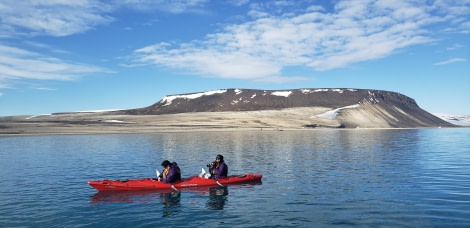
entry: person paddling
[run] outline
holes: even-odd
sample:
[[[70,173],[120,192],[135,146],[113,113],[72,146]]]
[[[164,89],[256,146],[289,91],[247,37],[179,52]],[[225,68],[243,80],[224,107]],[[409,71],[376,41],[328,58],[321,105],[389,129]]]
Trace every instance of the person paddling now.
[[[209,166],[209,171],[211,174],[211,178],[218,180],[218,179],[227,178],[228,174],[228,166],[225,164],[223,156],[219,154],[219,155],[216,156],[215,162],[210,163]]]
[[[181,181],[181,172],[176,162],[174,162],[170,163],[168,160],[164,160],[161,165],[162,165],[163,169],[162,173],[158,176],[157,180],[161,182],[169,183],[173,183],[179,181]]]

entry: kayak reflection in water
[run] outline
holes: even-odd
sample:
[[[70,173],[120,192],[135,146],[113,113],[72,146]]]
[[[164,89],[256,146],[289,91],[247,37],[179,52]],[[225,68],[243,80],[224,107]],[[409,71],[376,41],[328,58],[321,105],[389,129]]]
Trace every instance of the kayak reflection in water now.
[[[206,204],[207,208],[213,210],[223,210],[225,205],[225,203],[227,200],[228,192],[228,188],[226,187],[212,187],[214,188],[209,188],[209,198]]]
[[[161,193],[160,196],[162,202],[164,206],[163,214],[162,217],[166,217],[172,215],[173,215],[179,211],[178,207],[180,206],[181,196],[181,192],[172,192],[170,193]]]

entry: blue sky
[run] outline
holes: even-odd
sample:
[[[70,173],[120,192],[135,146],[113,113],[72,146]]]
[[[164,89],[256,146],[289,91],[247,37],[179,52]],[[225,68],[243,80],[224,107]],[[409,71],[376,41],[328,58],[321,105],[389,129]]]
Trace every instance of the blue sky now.
[[[58,112],[138,108],[152,105],[167,95],[233,88],[250,89],[345,88],[376,89],[399,92],[415,99],[420,107],[433,113],[470,114],[470,0],[337,0],[331,1],[309,0],[286,1],[222,0],[109,0],[105,1],[87,0],[1,0],[0,5],[0,116],[44,114]]]

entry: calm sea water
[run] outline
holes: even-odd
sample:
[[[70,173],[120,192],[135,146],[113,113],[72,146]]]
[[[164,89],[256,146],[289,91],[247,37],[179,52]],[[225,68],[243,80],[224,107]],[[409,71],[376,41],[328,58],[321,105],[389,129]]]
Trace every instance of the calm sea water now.
[[[0,227],[234,227],[327,227],[332,226],[355,227],[470,227],[470,129],[408,129],[404,130],[331,130],[186,133],[46,136],[16,137],[0,137]],[[87,180],[108,178],[115,179],[153,177],[162,160],[167,159],[178,162],[184,176],[195,175],[219,153],[223,154],[229,167],[229,174],[263,173],[262,184],[199,189],[166,194],[155,192],[125,192],[109,194],[98,193],[87,184]]]

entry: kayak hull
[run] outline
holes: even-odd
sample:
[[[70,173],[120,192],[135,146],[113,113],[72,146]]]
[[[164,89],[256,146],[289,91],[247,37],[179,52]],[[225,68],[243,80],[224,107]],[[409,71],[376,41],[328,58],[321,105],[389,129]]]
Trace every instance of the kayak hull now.
[[[171,184],[160,182],[153,178],[147,178],[124,180],[94,180],[88,181],[88,184],[99,191],[127,191],[150,190],[177,190],[183,188],[187,188],[209,186],[222,186],[246,183],[253,182],[260,182],[263,174],[254,174],[250,173],[245,175],[236,175],[221,179],[217,180],[211,179],[207,179],[196,176],[186,178],[182,178],[182,180]]]

